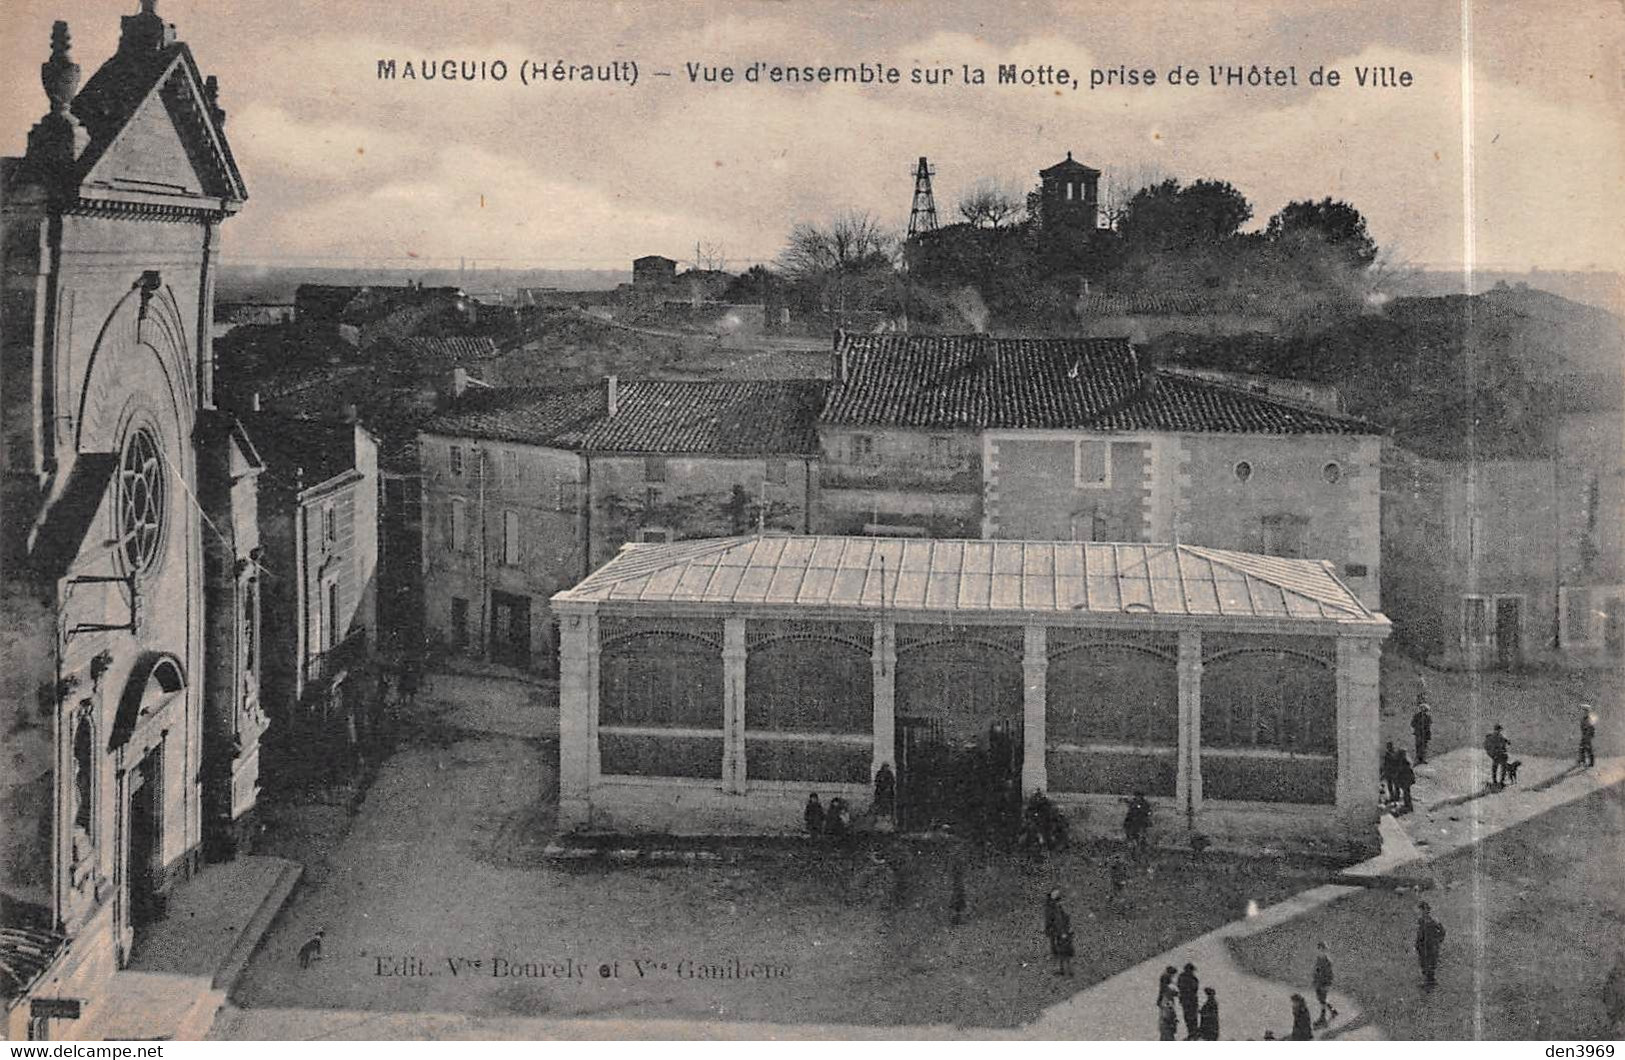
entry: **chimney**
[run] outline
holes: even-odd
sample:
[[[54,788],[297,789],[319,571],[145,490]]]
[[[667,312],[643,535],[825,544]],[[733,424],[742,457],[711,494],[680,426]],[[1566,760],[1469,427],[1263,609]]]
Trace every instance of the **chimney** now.
[[[346,403],[343,408],[342,414],[342,418],[345,423],[352,424],[357,424],[359,420],[359,415],[357,406],[353,403]]]
[[[612,417],[618,414],[619,384],[617,375],[611,374],[606,377],[607,409],[607,416]]]
[[[259,413],[261,410],[261,396],[260,392],[256,390],[251,395],[249,401],[250,412]]]

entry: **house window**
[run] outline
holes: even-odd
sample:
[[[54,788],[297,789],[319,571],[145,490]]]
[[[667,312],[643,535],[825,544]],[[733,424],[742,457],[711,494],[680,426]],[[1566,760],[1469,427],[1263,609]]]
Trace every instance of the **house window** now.
[[[463,448],[458,445],[451,445],[449,449],[449,461],[450,471],[453,476],[460,476],[464,474],[464,455]]]
[[[1283,514],[1262,517],[1262,550],[1265,554],[1286,558],[1304,558],[1308,518],[1303,516]]]
[[[331,581],[326,585],[324,595],[325,608],[323,636],[321,642],[323,650],[331,650],[340,640],[340,587],[338,581]]]
[[[555,510],[561,512],[574,512],[579,504],[579,483],[573,482],[559,482],[556,487]]]
[[[864,434],[855,434],[850,437],[849,444],[851,462],[855,464],[872,464],[876,462],[876,452],[875,441],[872,436]]]
[[[1591,590],[1584,588],[1565,588],[1560,591],[1563,598],[1563,611],[1561,635],[1565,646],[1589,644],[1591,637],[1592,599]]]
[[[787,481],[787,461],[780,459],[771,459],[766,461],[764,473],[765,479],[769,484],[783,486]]]
[[[330,547],[337,542],[337,521],[335,505],[329,503],[322,508],[322,535],[325,546]]]
[[[1464,648],[1470,648],[1490,644],[1492,628],[1489,619],[1490,602],[1487,598],[1475,596],[1463,596],[1462,601],[1462,643]]]
[[[640,529],[638,539],[640,543],[670,543],[673,539],[672,531],[662,527],[645,527]]]
[[[1079,440],[1075,444],[1075,487],[1080,488],[1104,488],[1110,486],[1110,448],[1108,442]]]
[[[665,482],[667,478],[667,459],[663,456],[646,456],[644,460],[644,478],[646,482]]]
[[[1342,470],[1339,464],[1335,462],[1327,462],[1322,469],[1322,475],[1325,481],[1330,484],[1335,484],[1341,481],[1342,475]]]
[[[519,514],[514,511],[504,511],[503,516],[503,563],[508,566],[518,566],[520,562],[520,533]]]
[[[1243,483],[1247,482],[1252,477],[1253,471],[1252,465],[1247,461],[1243,460],[1236,463],[1234,467],[1234,473],[1237,480]]]
[[[650,486],[646,488],[644,498],[644,505],[645,513],[661,506],[663,502],[663,490],[658,486]]]
[[[453,552],[461,552],[467,549],[467,527],[466,502],[461,498],[453,498],[451,502],[449,525],[449,546]]]
[[[75,828],[82,831],[88,840],[93,822],[94,760],[93,751],[94,743],[90,719],[82,716],[76,725],[73,748],[75,795]]]
[[[468,622],[469,602],[466,598],[454,597],[450,601],[451,643],[454,648],[461,650],[467,648],[469,644],[469,627]]]
[[[519,483],[522,478],[522,467],[518,452],[514,450],[505,450],[503,459],[504,467],[504,475],[509,483]]]
[[[257,663],[258,617],[257,580],[251,579],[243,584],[243,609],[241,625],[243,669],[245,673],[252,673]]]

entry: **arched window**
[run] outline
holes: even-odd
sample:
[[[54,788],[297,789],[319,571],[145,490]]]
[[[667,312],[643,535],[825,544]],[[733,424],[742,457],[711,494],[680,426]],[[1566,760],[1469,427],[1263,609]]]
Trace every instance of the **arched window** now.
[[[128,571],[133,574],[143,573],[150,569],[159,555],[167,511],[166,481],[161,450],[158,441],[151,431],[143,427],[131,432],[120,462],[118,499],[118,523],[119,547]]]

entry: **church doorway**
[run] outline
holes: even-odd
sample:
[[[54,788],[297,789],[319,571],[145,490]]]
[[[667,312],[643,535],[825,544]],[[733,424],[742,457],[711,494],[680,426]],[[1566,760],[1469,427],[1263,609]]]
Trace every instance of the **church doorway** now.
[[[162,912],[159,890],[162,868],[162,778],[163,750],[161,746],[150,751],[130,774],[128,793],[129,805],[129,833],[125,876],[129,889],[131,926],[139,928],[159,918]]]

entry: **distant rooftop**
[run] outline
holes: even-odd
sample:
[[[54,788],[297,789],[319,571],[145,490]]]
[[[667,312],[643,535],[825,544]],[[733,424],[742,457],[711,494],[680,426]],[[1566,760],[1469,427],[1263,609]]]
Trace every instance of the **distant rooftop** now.
[[[751,536],[626,546],[613,560],[553,601],[784,605],[874,610],[1226,617],[1387,625],[1387,620],[1364,606],[1324,563],[1186,545],[978,540],[936,540],[827,536],[793,537]]]

